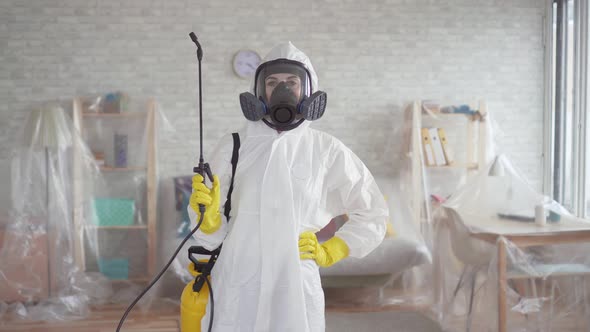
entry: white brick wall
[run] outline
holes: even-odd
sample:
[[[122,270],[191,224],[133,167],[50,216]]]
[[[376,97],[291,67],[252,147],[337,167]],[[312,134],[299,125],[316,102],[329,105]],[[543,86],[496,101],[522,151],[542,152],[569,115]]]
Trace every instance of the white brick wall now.
[[[318,72],[321,88],[329,93],[329,106],[326,116],[315,126],[338,137],[353,149],[374,172],[383,172],[389,166],[384,160],[385,142],[390,142],[391,124],[400,122],[402,105],[416,98],[458,100],[484,98],[504,132],[505,149],[539,189],[542,177],[540,158],[542,146],[543,66],[542,26],[543,0],[481,0],[279,1],[200,1],[170,0],[164,1],[62,0],[44,1],[0,0],[0,159],[8,159],[11,140],[29,109],[42,102],[50,100],[67,100],[78,94],[99,93],[122,89],[132,95],[153,95],[161,104],[166,116],[178,130],[177,135],[168,135],[161,147],[162,169],[165,175],[189,174],[196,161],[198,127],[196,108],[197,97],[195,49],[187,36],[194,30],[204,46],[204,103],[207,144],[212,144],[224,133],[236,128],[234,120],[242,120],[237,94],[248,89],[249,83],[234,77],[230,65],[234,52],[241,48],[255,49],[263,55],[278,41],[290,40],[310,56]]]

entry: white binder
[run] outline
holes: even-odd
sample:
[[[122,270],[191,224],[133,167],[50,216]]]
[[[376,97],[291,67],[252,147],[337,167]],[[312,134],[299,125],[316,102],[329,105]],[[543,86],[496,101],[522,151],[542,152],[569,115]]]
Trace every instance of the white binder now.
[[[431,144],[434,152],[434,157],[436,164],[436,166],[443,166],[447,164],[444,153],[443,149],[438,133],[438,128],[429,128],[429,132],[431,140]]]
[[[421,128],[422,145],[423,147],[425,158],[424,158],[426,166],[436,166],[436,163],[430,137],[429,130],[428,128]]]

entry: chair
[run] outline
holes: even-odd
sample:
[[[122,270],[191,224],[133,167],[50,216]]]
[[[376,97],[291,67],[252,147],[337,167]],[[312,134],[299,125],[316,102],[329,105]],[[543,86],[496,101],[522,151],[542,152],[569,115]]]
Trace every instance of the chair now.
[[[466,326],[466,331],[470,332],[471,326],[472,314],[476,280],[479,272],[487,269],[495,253],[495,248],[490,244],[469,235],[468,228],[465,226],[456,210],[451,208],[445,207],[445,211],[448,217],[448,222],[450,233],[451,247],[454,255],[464,265],[463,270],[448,305],[451,308],[459,291],[465,282],[469,282],[470,288],[470,294],[469,303]]]

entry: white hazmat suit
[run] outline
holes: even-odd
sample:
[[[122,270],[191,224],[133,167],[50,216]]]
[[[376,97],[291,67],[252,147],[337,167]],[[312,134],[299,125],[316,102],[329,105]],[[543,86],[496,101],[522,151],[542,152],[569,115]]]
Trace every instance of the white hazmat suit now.
[[[221,228],[210,235],[197,230],[194,236],[199,244],[212,251],[223,242],[223,247],[211,275],[214,298],[214,313],[213,332],[237,331],[278,332],[321,332],[325,330],[324,299],[318,267],[314,260],[300,260],[298,242],[300,234],[307,231],[317,232],[329,223],[332,217],[348,213],[349,219],[335,234],[348,244],[350,256],[360,258],[371,252],[384,239],[388,211],[384,198],[369,171],[354,153],[335,138],[325,133],[309,128],[309,122],[305,121],[295,129],[279,133],[260,121],[249,121],[240,133],[241,145],[235,178],[230,221],[223,219]],[[220,141],[210,161],[212,171],[219,176],[221,188],[221,214],[231,179],[231,161],[233,142],[231,135],[226,135]],[[285,58],[303,63],[310,72],[314,91],[318,87],[316,74],[307,56],[290,43],[283,43],[272,49],[263,61]],[[210,302],[202,322],[202,331],[208,331]],[[196,214],[189,206],[188,211],[194,227],[197,221]]]

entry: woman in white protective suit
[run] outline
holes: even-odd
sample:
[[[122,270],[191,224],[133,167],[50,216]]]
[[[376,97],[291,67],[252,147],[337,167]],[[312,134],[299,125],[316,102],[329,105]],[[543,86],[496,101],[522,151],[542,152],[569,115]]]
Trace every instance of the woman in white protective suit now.
[[[229,331],[316,332],[325,330],[324,297],[320,282],[319,267],[329,266],[348,256],[362,258],[379,245],[384,238],[388,213],[384,198],[369,171],[355,154],[334,137],[308,127],[310,122],[321,117],[325,110],[326,94],[317,90],[318,80],[309,58],[289,42],[277,46],[271,50],[257,70],[251,93],[244,93],[239,96],[243,113],[249,121],[239,134],[241,143],[231,199],[232,205],[229,221],[222,215],[220,200],[227,196],[232,176],[231,160],[234,142],[231,134],[222,138],[210,161],[212,171],[216,174],[211,189],[202,183],[203,178],[197,174],[193,180],[193,191],[188,211],[194,226],[199,221],[198,203],[207,206],[201,227],[194,235],[200,245],[210,250],[216,249],[223,241],[223,247],[211,274],[214,303],[213,332]],[[336,233],[334,237],[320,245],[314,235],[333,218],[346,213],[350,219]],[[208,331],[210,306],[208,302],[207,313],[201,322],[203,331]]]

